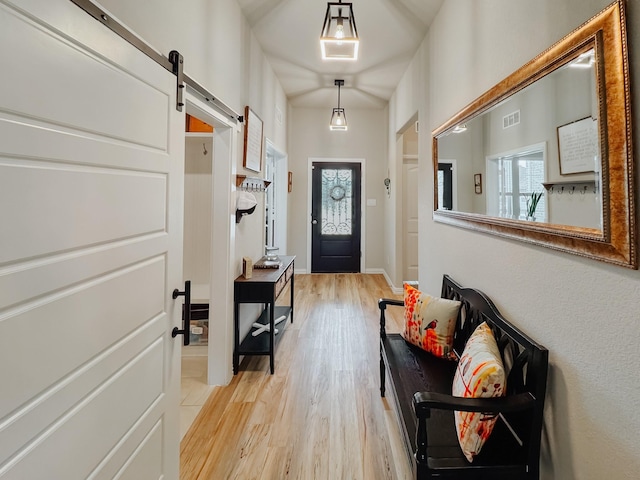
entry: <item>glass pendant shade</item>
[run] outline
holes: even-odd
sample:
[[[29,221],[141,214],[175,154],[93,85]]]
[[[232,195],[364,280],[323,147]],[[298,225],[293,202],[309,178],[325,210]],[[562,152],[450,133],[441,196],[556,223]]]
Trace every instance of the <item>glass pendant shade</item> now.
[[[344,84],[344,80],[340,79],[335,79],[334,83],[338,88],[338,104],[337,108],[333,108],[330,124],[330,130],[335,131],[347,131],[347,122],[344,108],[340,108],[340,89]]]
[[[345,131],[348,129],[346,117],[345,113],[344,108],[334,108],[332,114],[330,125],[330,130],[337,131]]]
[[[344,3],[340,2],[329,2],[328,4],[320,40],[322,56],[324,60],[357,60],[358,54],[359,41],[353,13],[352,3]]]

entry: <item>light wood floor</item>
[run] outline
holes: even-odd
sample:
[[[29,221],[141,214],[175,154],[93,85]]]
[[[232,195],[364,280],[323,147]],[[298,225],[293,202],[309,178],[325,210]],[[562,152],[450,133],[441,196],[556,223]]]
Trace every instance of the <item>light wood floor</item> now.
[[[215,388],[181,442],[181,480],[198,480],[257,479],[344,480],[410,479],[409,464],[401,443],[394,415],[386,401],[379,394],[379,313],[376,301],[381,297],[394,297],[382,275],[348,274],[315,274],[295,276],[295,305],[294,324],[288,323],[277,350],[274,376],[268,373],[268,357],[247,357],[241,365],[240,371],[228,386]],[[388,317],[388,331],[399,331],[402,311],[398,309]],[[286,292],[279,298],[289,298]]]
[[[183,439],[188,430],[196,418],[202,407],[210,395],[216,387],[207,385],[207,365],[208,357],[205,355],[183,355],[181,361],[181,392],[180,415],[180,427],[181,439]]]

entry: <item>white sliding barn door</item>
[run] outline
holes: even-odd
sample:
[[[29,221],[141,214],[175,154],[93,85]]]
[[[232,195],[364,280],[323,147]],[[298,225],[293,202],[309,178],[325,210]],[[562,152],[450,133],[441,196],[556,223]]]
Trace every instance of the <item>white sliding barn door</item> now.
[[[179,434],[178,417],[181,336],[171,339],[171,329],[180,324],[182,300],[171,299],[173,288],[181,289],[184,137],[184,115],[175,108],[176,78],[67,0],[0,0],[0,64],[3,70],[0,92],[0,480],[178,479]]]

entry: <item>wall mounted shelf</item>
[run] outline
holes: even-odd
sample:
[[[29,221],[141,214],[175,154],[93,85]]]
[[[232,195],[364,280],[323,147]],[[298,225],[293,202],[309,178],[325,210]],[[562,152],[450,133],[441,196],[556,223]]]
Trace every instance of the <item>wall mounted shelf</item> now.
[[[236,175],[236,187],[241,190],[253,192],[264,192],[271,182],[261,178],[255,177],[251,177],[244,175]]]
[[[590,191],[597,194],[599,181],[594,180],[562,180],[564,181],[548,182],[543,182],[542,185],[550,194],[567,192],[572,193],[577,191],[583,193]]]

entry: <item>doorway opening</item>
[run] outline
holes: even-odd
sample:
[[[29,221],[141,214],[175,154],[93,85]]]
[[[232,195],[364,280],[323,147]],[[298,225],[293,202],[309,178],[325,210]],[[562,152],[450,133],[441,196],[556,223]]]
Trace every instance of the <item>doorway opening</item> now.
[[[187,114],[185,125],[184,202],[183,251],[183,279],[191,281],[191,319],[189,327],[189,335],[190,345],[182,347],[180,421],[181,440],[193,422],[213,388],[208,385],[208,366],[209,308],[212,220],[213,126],[194,116]]]
[[[230,381],[232,373],[233,329],[233,279],[235,275],[235,246],[232,240],[235,236],[233,215],[235,198],[229,180],[235,172],[236,150],[238,131],[236,119],[218,111],[196,90],[187,84],[185,98],[187,118],[185,129],[185,157],[184,208],[183,263],[183,281],[191,280],[191,324],[189,328],[190,345],[181,349],[183,388],[181,399],[181,434],[184,435],[215,385],[225,385]]]
[[[279,254],[287,254],[287,192],[288,174],[287,167],[288,163],[286,154],[277,149],[269,139],[266,139],[265,160],[265,179],[271,182],[270,186],[265,193],[265,243],[267,247],[277,247]]]
[[[419,247],[418,224],[418,195],[419,175],[418,156],[419,152],[418,145],[418,121],[416,117],[414,120],[410,121],[407,127],[401,131],[398,141],[399,157],[402,162],[402,199],[401,204],[402,212],[400,216],[402,220],[402,232],[400,240],[402,245],[400,249],[402,281],[418,281],[418,255]]]

